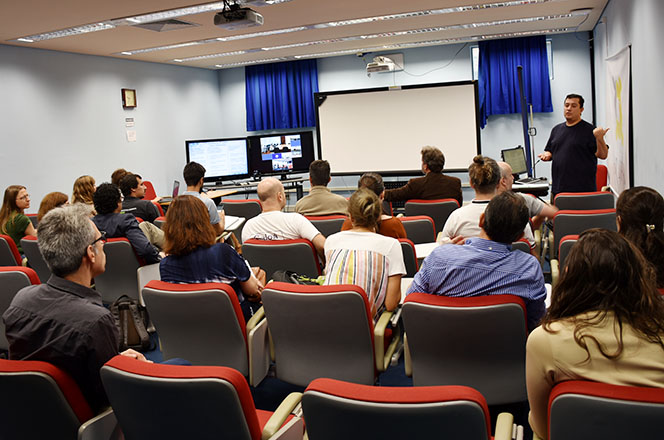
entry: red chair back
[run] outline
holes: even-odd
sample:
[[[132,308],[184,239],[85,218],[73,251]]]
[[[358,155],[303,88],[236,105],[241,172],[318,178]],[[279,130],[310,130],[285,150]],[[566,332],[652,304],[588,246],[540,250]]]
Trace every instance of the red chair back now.
[[[608,170],[606,166],[602,164],[598,164],[597,166],[596,177],[596,189],[597,191],[601,191],[603,187],[607,185]]]
[[[157,196],[156,192],[153,185],[150,181],[143,181],[143,183],[146,187],[146,191],[143,200],[152,200],[156,198]]]
[[[15,243],[11,237],[7,235],[0,234],[0,266],[18,266],[22,265],[22,259]]]
[[[412,216],[425,215],[430,217],[434,220],[435,234],[439,233],[443,228],[450,214],[459,207],[458,201],[454,199],[444,199],[428,200],[412,199],[405,202],[405,216]]]

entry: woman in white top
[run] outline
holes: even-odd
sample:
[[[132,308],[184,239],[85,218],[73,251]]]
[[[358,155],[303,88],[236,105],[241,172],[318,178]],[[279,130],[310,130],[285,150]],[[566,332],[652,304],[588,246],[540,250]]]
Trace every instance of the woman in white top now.
[[[391,312],[396,308],[401,298],[401,278],[406,272],[400,243],[396,239],[376,233],[378,224],[382,211],[382,205],[375,193],[362,187],[349,198],[349,215],[353,226],[352,229],[334,234],[327,238],[324,248],[327,265],[326,266],[325,285],[344,284],[354,284],[363,288],[367,295],[373,318],[375,322],[384,308]]]
[[[463,244],[466,238],[479,237],[481,229],[479,225],[479,217],[485,210],[489,202],[497,193],[497,188],[501,178],[501,170],[496,161],[486,156],[478,155],[473,158],[473,162],[468,169],[470,180],[470,186],[475,190],[475,198],[468,204],[453,211],[446,222],[437,239],[439,243],[450,243]],[[535,241],[530,226],[526,225],[523,236],[534,246]]]

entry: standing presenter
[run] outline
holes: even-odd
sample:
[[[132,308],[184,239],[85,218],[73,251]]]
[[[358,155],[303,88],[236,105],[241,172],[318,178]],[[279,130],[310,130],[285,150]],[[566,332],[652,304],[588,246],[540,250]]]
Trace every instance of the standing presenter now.
[[[553,161],[552,168],[552,196],[562,192],[589,192],[596,191],[596,180],[597,158],[606,159],[608,155],[608,147],[604,140],[604,136],[609,129],[600,127],[594,128],[593,125],[581,119],[581,115],[584,109],[584,98],[576,94],[569,94],[564,101],[564,116],[567,122],[556,125],[552,130],[544,152],[538,156],[543,161]]]

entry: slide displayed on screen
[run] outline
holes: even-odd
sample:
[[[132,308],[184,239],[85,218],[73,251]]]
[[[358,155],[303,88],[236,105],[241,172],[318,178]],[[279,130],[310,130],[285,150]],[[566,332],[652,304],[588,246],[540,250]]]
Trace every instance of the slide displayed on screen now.
[[[309,165],[314,159],[313,135],[311,131],[300,131],[302,132],[268,134],[249,137],[250,153],[250,173],[257,172],[261,175],[270,175],[308,172]]]
[[[247,143],[246,139],[236,139],[234,140],[214,140],[192,141],[187,141],[188,153],[188,161],[194,161],[203,165],[206,169],[206,180],[211,177],[220,178],[232,176],[248,175]]]
[[[273,171],[277,172],[282,171],[291,171],[293,168],[293,158],[302,158],[302,145],[300,135],[284,135],[280,136],[260,137],[261,153],[261,157],[263,161],[271,161]]]

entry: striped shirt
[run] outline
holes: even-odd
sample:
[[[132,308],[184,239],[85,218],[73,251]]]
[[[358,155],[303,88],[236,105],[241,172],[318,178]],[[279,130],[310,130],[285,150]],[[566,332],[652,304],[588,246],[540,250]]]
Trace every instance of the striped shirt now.
[[[445,245],[437,247],[424,261],[407,293],[422,292],[453,297],[464,297],[484,295],[510,294],[522,297],[526,304],[529,330],[536,327],[545,310],[544,302],[546,292],[542,270],[536,258],[522,252],[511,252],[511,245],[480,238],[469,238],[464,245]]]
[[[405,267],[400,243],[396,239],[369,232],[344,231],[328,237],[325,244],[326,270],[325,285],[352,284],[362,287],[367,295],[372,315],[375,321],[383,311],[389,276],[405,274]]]

